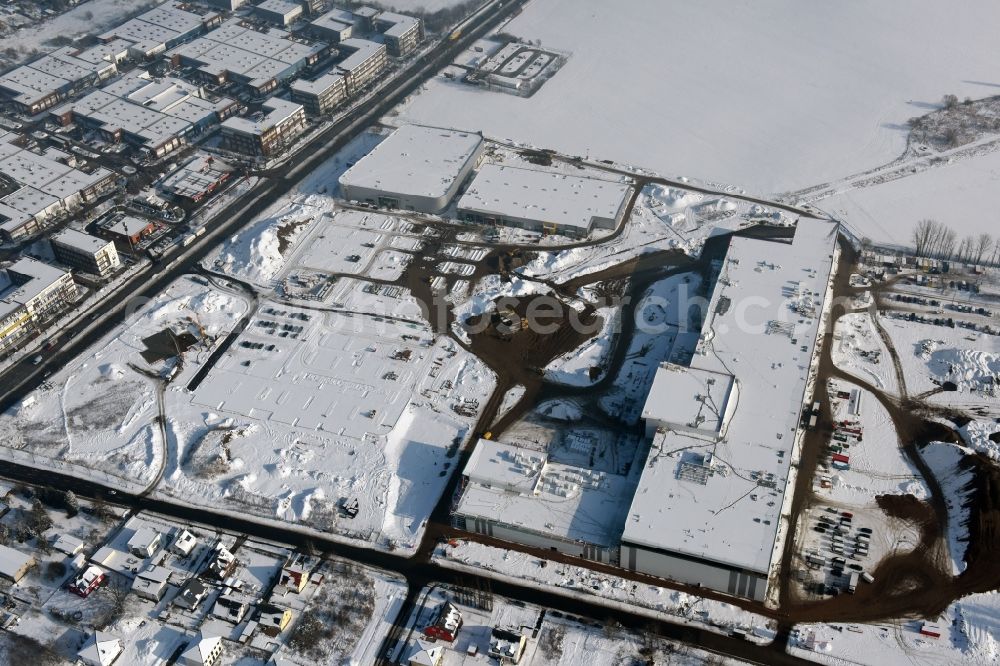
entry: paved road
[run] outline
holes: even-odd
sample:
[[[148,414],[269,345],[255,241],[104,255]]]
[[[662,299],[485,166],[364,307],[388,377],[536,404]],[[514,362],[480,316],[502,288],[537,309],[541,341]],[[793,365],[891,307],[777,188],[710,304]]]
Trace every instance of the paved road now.
[[[612,620],[624,627],[697,646],[703,649],[760,664],[808,664],[784,653],[784,636],[771,646],[761,647],[739,639],[676,623],[654,620],[638,613],[611,609],[586,599],[568,598],[539,586],[488,579],[444,568],[430,561],[341,543],[320,537],[305,529],[263,523],[237,515],[145,496],[109,490],[101,484],[52,471],[5,462],[3,475],[17,481],[71,490],[83,498],[99,498],[140,511],[153,511],[183,522],[201,523],[231,532],[239,532],[253,537],[281,542],[326,555],[344,558],[398,573],[406,579],[410,593],[394,628],[393,637],[398,636],[409,615],[418,591],[431,583],[442,583],[491,589],[496,594],[557,610],[563,613],[598,620]]]

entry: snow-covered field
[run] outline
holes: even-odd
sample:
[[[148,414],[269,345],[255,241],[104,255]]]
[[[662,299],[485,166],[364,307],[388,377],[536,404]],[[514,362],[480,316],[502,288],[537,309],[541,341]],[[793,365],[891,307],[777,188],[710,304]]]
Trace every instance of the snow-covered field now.
[[[1000,397],[994,393],[993,382],[1000,367],[1000,337],[964,329],[907,321],[883,316],[881,321],[899,355],[909,395],[913,396],[937,389],[942,382],[954,382],[959,390],[942,392],[932,395],[927,399],[936,404],[960,407],[986,405],[996,412],[1000,405]]]
[[[142,355],[149,350],[146,339],[170,329],[177,336],[189,334],[195,342],[184,354],[177,380],[190,377],[198,365],[206,361],[213,345],[233,327],[248,305],[240,293],[212,288],[201,278],[181,278],[150,303],[138,305],[125,324],[53,376],[16,408],[0,416],[0,430],[4,446],[97,469],[145,484],[152,480],[165,461],[163,454],[164,443],[153,421],[157,413],[157,378],[175,365],[158,359],[147,362]]]
[[[912,231],[919,221],[927,218],[937,220],[958,233],[960,237],[996,232],[995,212],[1000,204],[1000,150],[986,154],[954,160],[947,164],[885,183],[848,191],[814,203],[817,207],[845,222],[859,235],[885,245],[912,247]],[[995,94],[983,90],[982,95]]]
[[[964,3],[959,21],[950,6],[928,0],[881,2],[858,0],[818,5],[787,0],[772,0],[734,5],[720,0],[693,3],[636,0],[613,4],[596,0],[535,0],[503,30],[571,55],[566,65],[531,98],[493,93],[442,78],[433,81],[403,109],[404,119],[475,130],[572,154],[611,159],[671,175],[682,173],[704,180],[734,184],[760,194],[799,189],[889,162],[903,152],[907,120],[936,106],[945,93],[977,98],[995,94],[994,27],[1000,19],[1000,6],[987,0]],[[923,37],[916,26],[935,25],[934,36]]]
[[[953,603],[942,616],[930,622],[942,633],[939,639],[919,634],[923,620],[902,620],[892,623],[878,624],[798,625],[788,648],[790,654],[820,663],[841,666],[864,664],[875,666],[937,666],[941,664],[994,664],[1000,657],[1000,592],[989,592],[965,597]],[[805,644],[810,640],[816,647],[812,650]]]

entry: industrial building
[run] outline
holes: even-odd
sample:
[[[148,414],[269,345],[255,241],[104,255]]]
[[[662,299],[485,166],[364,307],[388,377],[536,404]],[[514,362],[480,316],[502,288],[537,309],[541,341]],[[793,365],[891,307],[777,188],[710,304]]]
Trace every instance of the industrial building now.
[[[304,107],[299,104],[277,98],[271,98],[262,105],[261,112],[263,116],[256,120],[239,117],[227,119],[222,125],[223,146],[228,150],[245,155],[263,157],[269,157],[281,151],[295,140],[306,128],[306,117]]]
[[[347,94],[354,95],[378,77],[388,64],[387,50],[384,44],[357,38],[351,38],[338,43],[338,51],[342,54],[347,54],[345,58],[336,64],[336,68],[344,76]]]
[[[82,98],[53,110],[52,114],[56,121],[64,125],[73,122],[98,133],[107,142],[124,142],[153,157],[161,157],[188,143],[190,137],[200,134],[238,112],[238,103],[229,98],[209,96],[202,88],[172,77],[154,78],[145,73],[134,72]]]
[[[43,323],[77,298],[78,292],[70,274],[49,265],[30,258],[22,258],[13,264],[0,271],[0,353],[4,352],[34,331]]]
[[[463,492],[453,514],[453,522],[460,529],[534,547],[544,548],[595,561],[608,563],[616,560],[618,533],[626,506],[620,501],[629,486],[626,477],[553,462],[545,452],[485,439],[479,441],[463,472]]]
[[[762,601],[780,559],[782,539],[788,536],[782,517],[787,510],[798,450],[801,418],[834,261],[837,225],[805,218],[799,221],[792,244],[739,237],[733,237],[707,310],[700,341],[689,371],[673,365],[660,368],[642,414],[654,436],[625,525],[621,545],[621,567]]]
[[[446,208],[478,163],[483,149],[483,139],[481,134],[413,125],[405,125],[398,129],[342,175],[339,180],[343,198],[364,202],[383,207],[437,213]]]
[[[71,154],[50,148],[37,151],[24,149],[24,138],[16,133],[0,134],[0,240],[7,242],[23,238],[39,231],[47,221],[70,210],[95,201],[115,187],[117,176],[111,171],[100,167],[83,170],[75,167],[76,159]]]
[[[347,96],[346,79],[342,74],[331,72],[310,81],[301,79],[293,82],[290,86],[292,100],[303,105],[307,113],[314,116],[328,113],[338,106]]]
[[[59,262],[74,269],[102,277],[106,277],[115,271],[120,265],[119,257],[113,242],[71,229],[67,228],[52,236],[49,240],[54,257]]]
[[[215,11],[202,14],[191,11],[191,5],[185,5],[186,10],[168,3],[156,7],[100,35],[101,41],[123,40],[130,43],[129,50],[130,56],[136,59],[147,59],[162,53],[196,37],[221,24],[223,16]]]
[[[424,37],[423,23],[419,18],[387,11],[377,15],[374,20],[375,28],[382,33],[389,53],[396,57],[403,57],[414,51]]]
[[[574,237],[585,237],[596,229],[614,229],[620,221],[625,210],[631,188],[627,183],[495,164],[486,164],[480,170],[458,204],[459,218],[480,224],[497,224]]]
[[[193,67],[200,79],[207,83],[219,85],[232,81],[256,94],[270,93],[280,84],[295,78],[301,70],[316,63],[328,49],[327,45],[306,43],[284,30],[276,28],[259,30],[247,22],[234,18],[226,21],[218,29],[170,51],[168,55],[173,66]]]
[[[304,15],[304,8],[301,3],[290,0],[264,0],[253,7],[254,14],[262,20],[280,27],[287,27],[299,19]]]

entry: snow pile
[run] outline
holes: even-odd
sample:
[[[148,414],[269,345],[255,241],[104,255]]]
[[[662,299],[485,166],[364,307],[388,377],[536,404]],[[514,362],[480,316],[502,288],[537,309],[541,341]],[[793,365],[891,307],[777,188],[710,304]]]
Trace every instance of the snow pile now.
[[[1000,592],[988,592],[968,596],[953,605],[954,619],[962,638],[953,635],[953,640],[962,651],[968,663],[995,663],[1000,657]]]
[[[545,378],[556,383],[577,386],[589,386],[603,377],[606,372],[605,364],[612,349],[615,333],[619,330],[620,308],[614,307],[598,308],[596,313],[601,319],[601,329],[590,339],[577,348],[552,361],[545,369]],[[591,368],[600,368],[600,374],[594,378],[590,377]]]
[[[655,208],[661,206],[671,210],[675,210],[684,209],[700,202],[705,198],[703,194],[663,185],[652,185],[644,192],[648,197],[650,207]]]
[[[965,508],[969,492],[968,487],[974,476],[973,472],[961,465],[963,458],[971,452],[964,447],[948,443],[936,442],[921,448],[921,454],[941,486],[948,510],[947,541],[952,562],[954,575],[959,575],[967,568],[964,559],[969,537],[967,512]]]
[[[958,429],[967,444],[975,451],[987,456],[993,460],[1000,460],[1000,443],[991,438],[1000,432],[1000,425],[993,422],[975,420]]]
[[[942,382],[950,381],[956,384],[959,390],[965,392],[977,390],[986,385],[991,385],[1000,370],[1000,356],[986,351],[944,348],[930,350],[927,366],[933,377]]]
[[[575,402],[563,400],[554,400],[543,403],[537,407],[537,411],[541,414],[549,418],[564,421],[577,421],[582,418],[582,409]]]

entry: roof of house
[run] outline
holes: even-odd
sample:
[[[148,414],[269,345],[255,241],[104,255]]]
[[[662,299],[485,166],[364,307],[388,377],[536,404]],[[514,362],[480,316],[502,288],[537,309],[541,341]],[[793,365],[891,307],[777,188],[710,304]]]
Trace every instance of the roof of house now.
[[[26,564],[30,564],[35,559],[30,555],[0,544],[0,575],[10,578],[14,578]]]
[[[123,640],[107,632],[98,631],[89,637],[83,647],[78,654],[79,658],[89,664],[97,666],[110,666],[124,649]]]

